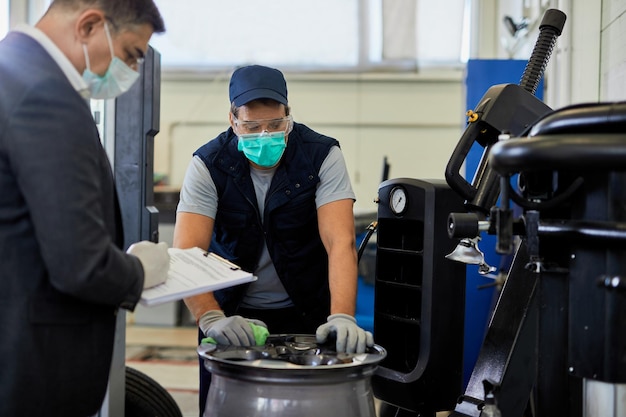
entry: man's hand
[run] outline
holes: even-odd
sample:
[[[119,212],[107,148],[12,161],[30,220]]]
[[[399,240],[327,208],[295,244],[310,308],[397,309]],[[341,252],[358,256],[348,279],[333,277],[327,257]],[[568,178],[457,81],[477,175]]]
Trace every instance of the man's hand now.
[[[133,244],[128,248],[127,253],[136,256],[141,262],[144,272],[144,289],[158,285],[164,282],[167,278],[169,269],[170,259],[168,252],[168,245],[164,242],[156,243],[149,241],[142,241]]]
[[[246,346],[253,346],[257,345],[254,332],[249,323],[263,327],[267,329],[267,325],[259,320],[251,319],[247,319],[237,315],[228,317],[220,310],[210,310],[203,314],[198,321],[198,325],[206,337],[211,337],[219,344],[223,345]]]
[[[372,333],[364,330],[357,325],[355,317],[345,314],[335,314],[328,316],[326,323],[318,327],[316,334],[317,343],[323,343],[327,341],[330,334],[334,334],[336,338],[336,351],[348,353],[364,353],[366,348],[374,345],[374,341]]]

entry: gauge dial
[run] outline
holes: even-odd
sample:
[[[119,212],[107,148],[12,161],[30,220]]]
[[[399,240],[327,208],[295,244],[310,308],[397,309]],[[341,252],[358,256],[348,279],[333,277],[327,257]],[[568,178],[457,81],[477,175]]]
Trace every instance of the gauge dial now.
[[[390,208],[392,212],[398,215],[401,214],[405,211],[407,204],[407,197],[405,189],[401,187],[394,187],[390,193]]]

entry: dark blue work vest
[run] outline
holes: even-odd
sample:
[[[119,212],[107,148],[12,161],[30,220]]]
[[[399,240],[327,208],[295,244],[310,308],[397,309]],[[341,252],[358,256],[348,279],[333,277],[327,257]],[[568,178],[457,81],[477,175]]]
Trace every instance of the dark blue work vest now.
[[[297,310],[307,322],[323,323],[330,312],[330,296],[328,280],[328,257],[319,235],[315,194],[320,180],[318,173],[332,146],[340,145],[336,140],[319,134],[302,124],[294,123],[283,158],[275,173],[266,197],[263,222],[261,221],[248,161],[243,154],[237,150],[237,138],[231,128],[194,152],[205,162],[215,184],[219,200],[210,250],[252,272],[256,269],[262,250],[262,244],[264,239],[278,275]],[[248,286],[241,285],[214,292],[216,298],[227,315],[235,314]]]

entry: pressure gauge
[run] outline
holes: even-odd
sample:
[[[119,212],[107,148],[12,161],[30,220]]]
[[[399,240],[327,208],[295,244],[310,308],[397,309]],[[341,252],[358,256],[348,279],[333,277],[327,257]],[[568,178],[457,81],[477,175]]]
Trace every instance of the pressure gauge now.
[[[390,208],[394,214],[398,215],[402,214],[405,210],[407,205],[407,198],[406,191],[403,187],[397,186],[392,189],[390,193]]]

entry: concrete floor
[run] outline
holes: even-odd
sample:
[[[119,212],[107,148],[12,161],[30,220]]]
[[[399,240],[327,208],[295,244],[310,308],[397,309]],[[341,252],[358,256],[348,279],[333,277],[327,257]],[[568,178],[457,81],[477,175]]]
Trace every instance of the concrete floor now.
[[[197,328],[185,327],[139,326],[127,323],[126,334],[126,365],[143,373],[156,381],[169,392],[177,403],[184,417],[198,417],[198,361],[196,352],[197,340]]]

